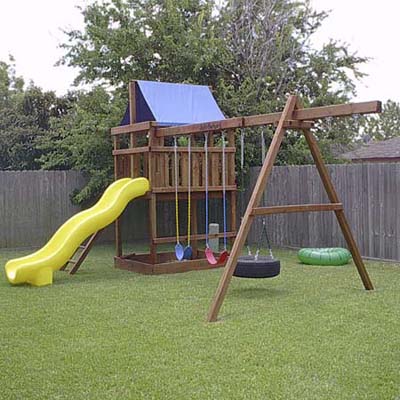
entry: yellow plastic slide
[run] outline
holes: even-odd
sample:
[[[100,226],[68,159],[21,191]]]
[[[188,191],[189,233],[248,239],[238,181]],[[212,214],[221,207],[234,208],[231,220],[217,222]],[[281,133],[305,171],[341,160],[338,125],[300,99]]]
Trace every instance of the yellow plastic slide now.
[[[145,178],[138,178],[134,179],[124,178],[116,181],[108,187],[98,202],[92,207],[73,216],[62,225],[44,247],[30,255],[8,261],[5,266],[6,275],[10,283],[15,284],[28,283],[35,286],[42,286],[51,284],[53,280],[53,272],[60,269],[73,255],[82,242],[92,234],[113,222],[122,212],[130,201],[137,197],[144,195],[149,189],[149,181]]]

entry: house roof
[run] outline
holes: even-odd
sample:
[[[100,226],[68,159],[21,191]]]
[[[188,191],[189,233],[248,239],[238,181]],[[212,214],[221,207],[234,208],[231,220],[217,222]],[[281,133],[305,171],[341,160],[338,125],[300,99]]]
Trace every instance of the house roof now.
[[[178,125],[207,122],[225,119],[208,86],[185,84],[168,83],[139,80],[135,81],[136,87],[136,122],[155,121],[162,125]],[[129,110],[129,104],[128,106],[125,115],[120,125],[126,125],[130,123]]]
[[[396,137],[394,138],[382,141],[373,141],[357,149],[343,154],[341,157],[350,160],[362,160],[385,159],[400,159],[400,137]]]

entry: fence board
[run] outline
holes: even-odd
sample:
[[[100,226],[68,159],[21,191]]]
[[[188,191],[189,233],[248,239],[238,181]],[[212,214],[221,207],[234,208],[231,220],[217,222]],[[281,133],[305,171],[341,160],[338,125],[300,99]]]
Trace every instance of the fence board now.
[[[43,245],[63,222],[81,209],[70,202],[70,196],[74,189],[82,188],[87,181],[81,173],[74,171],[20,171],[16,172],[0,171],[0,247],[34,247]],[[329,170],[361,252],[365,256],[400,261],[400,163],[330,165]],[[333,213],[309,213],[307,214],[286,214],[267,216],[269,235],[274,245],[299,247],[346,246]],[[314,166],[284,166],[274,168],[265,193],[265,205],[272,205],[322,203],[328,200]],[[147,201],[142,200],[132,202],[124,212],[122,219],[122,233],[128,247],[132,241],[147,238]],[[158,205],[158,234],[164,236],[174,236],[174,201]],[[218,222],[222,228],[222,199],[210,199],[210,222]],[[238,210],[245,208],[260,169],[256,167],[250,170],[243,205],[238,204]],[[254,244],[259,237],[262,219],[257,217],[249,235],[249,242]],[[181,201],[180,226],[183,235],[186,231],[187,209],[186,201]],[[198,201],[197,214],[200,233],[204,232],[204,201]],[[113,228],[112,226],[99,238],[104,241],[113,241]]]
[[[328,168],[339,197],[343,203],[345,212],[354,235],[363,256],[400,261],[400,163],[373,163],[363,164],[330,165]],[[345,247],[345,242],[333,213],[311,213],[299,216],[284,214],[268,218],[268,229],[275,245],[280,246],[306,247],[341,246]],[[274,167],[266,192],[266,204],[271,205],[310,203],[323,203],[328,201],[327,197],[314,166]],[[249,242],[255,243],[260,230],[260,224],[256,222],[249,233]],[[260,168],[256,167],[250,170],[250,181],[254,182]]]

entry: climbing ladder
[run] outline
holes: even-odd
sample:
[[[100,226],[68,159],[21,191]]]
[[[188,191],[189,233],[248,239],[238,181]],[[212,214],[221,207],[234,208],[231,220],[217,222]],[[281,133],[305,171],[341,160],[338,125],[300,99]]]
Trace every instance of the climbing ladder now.
[[[101,231],[101,230],[96,232],[91,236],[89,238],[85,244],[79,246],[79,247],[72,257],[60,270],[67,270],[68,265],[71,264],[72,266],[73,267],[69,270],[69,274],[72,275],[76,273],[87,256],[95,242]],[[75,255],[79,254],[78,258],[74,259]]]

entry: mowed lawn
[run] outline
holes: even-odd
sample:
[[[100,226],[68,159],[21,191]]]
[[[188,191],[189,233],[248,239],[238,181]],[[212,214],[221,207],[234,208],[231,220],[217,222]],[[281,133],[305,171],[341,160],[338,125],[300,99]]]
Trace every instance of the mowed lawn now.
[[[162,276],[146,276],[113,269],[113,246],[96,246],[77,275],[71,277],[63,272],[56,272],[53,286],[39,288],[10,286],[6,280],[3,266],[0,280],[0,399],[72,399],[76,400],[173,399],[308,399],[400,399],[400,265],[367,261],[368,270],[377,289],[372,292],[365,292],[353,265],[342,267],[316,267],[299,265],[294,251],[276,251],[282,263],[282,272],[279,278],[252,280],[234,278],[222,309],[219,323],[209,324],[204,321],[222,270],[204,271]],[[2,267],[8,259],[28,252],[1,250],[0,261]]]

